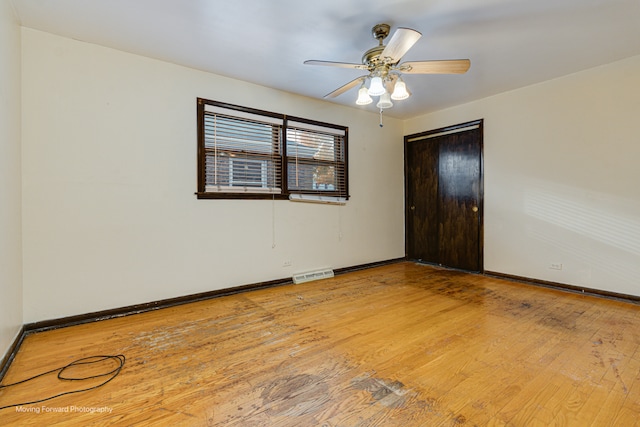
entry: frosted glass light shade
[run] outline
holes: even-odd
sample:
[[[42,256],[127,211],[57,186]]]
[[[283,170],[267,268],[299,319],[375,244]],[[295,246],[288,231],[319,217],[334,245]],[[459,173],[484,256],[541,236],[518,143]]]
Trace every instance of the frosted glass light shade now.
[[[384,92],[380,97],[379,101],[376,106],[381,109],[391,108],[393,105],[390,98],[390,94],[388,92]]]
[[[396,100],[400,100],[407,99],[410,95],[406,88],[406,84],[402,80],[398,80],[395,85],[393,93],[391,95],[391,99]]]
[[[362,86],[359,90],[358,95],[356,102],[357,105],[365,105],[369,104],[373,102],[372,98],[369,95],[368,90],[363,84]]]
[[[386,90],[383,84],[381,77],[376,76],[371,79],[371,84],[369,88],[368,93],[370,96],[379,96],[385,93],[387,91]]]

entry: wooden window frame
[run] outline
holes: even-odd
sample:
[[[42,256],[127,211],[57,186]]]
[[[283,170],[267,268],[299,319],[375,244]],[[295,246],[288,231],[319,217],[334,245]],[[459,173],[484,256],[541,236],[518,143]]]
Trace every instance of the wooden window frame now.
[[[330,198],[339,198],[346,201],[349,197],[348,186],[348,127],[262,110],[201,98],[197,98],[197,190],[196,195],[198,199],[288,199],[293,195],[308,195]],[[257,116],[261,116],[281,123],[273,126],[280,126],[280,141],[274,143],[274,148],[279,142],[280,150],[275,149],[269,154],[255,153],[256,157],[263,156],[270,159],[275,159],[279,175],[273,180],[280,183],[280,188],[278,192],[274,192],[261,190],[251,191],[250,186],[242,191],[213,191],[207,190],[206,162],[208,149],[205,145],[205,115],[210,114],[206,110],[207,105],[227,110],[237,111],[239,115],[245,113]],[[314,133],[316,128],[328,130],[324,132],[317,131],[318,134],[332,135],[335,130],[333,152],[334,160],[311,159],[297,158],[297,162],[304,164],[326,165],[334,168],[334,174],[339,174],[336,178],[337,188],[333,190],[295,189],[289,189],[289,162],[297,157],[288,155],[287,150],[288,146],[287,137],[290,122],[308,127],[309,132]],[[241,118],[229,115],[234,119]]]

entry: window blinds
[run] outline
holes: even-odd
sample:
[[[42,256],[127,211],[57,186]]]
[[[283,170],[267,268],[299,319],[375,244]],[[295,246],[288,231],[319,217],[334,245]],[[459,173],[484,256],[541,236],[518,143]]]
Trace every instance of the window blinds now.
[[[348,128],[340,126],[229,104],[206,100],[198,98],[198,196],[210,198],[251,198],[303,196],[310,195],[323,198],[339,197],[343,202],[348,196],[347,157],[347,138]]]
[[[324,126],[296,120],[287,120],[286,139],[288,190],[292,193],[321,194],[346,197],[347,192],[345,144],[346,130]]]
[[[282,120],[274,118],[207,105],[204,115],[205,192],[257,192],[282,193]]]

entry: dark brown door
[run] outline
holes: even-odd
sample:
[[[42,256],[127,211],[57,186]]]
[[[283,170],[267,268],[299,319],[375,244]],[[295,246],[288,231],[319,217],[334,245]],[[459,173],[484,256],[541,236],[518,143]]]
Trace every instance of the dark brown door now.
[[[483,190],[482,163],[482,120],[405,137],[405,189],[406,211],[406,252],[409,259],[472,271],[482,271],[482,194]]]

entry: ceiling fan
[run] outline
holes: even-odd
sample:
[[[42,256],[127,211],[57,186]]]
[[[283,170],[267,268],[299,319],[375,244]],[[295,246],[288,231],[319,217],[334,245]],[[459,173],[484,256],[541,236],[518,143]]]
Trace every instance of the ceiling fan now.
[[[413,29],[399,27],[394,33],[386,46],[382,43],[389,34],[391,28],[387,23],[376,24],[372,29],[372,35],[378,41],[379,45],[368,50],[362,55],[362,64],[314,60],[307,60],[303,64],[327,66],[365,70],[369,73],[359,77],[324,96],[324,98],[334,98],[356,86],[361,85],[356,103],[360,105],[365,105],[372,102],[371,96],[381,96],[376,106],[381,110],[393,106],[392,100],[400,100],[408,98],[410,95],[400,74],[463,74],[470,68],[470,59],[413,61],[400,63],[402,58],[423,34]],[[367,80],[372,80],[369,89],[365,85]]]

